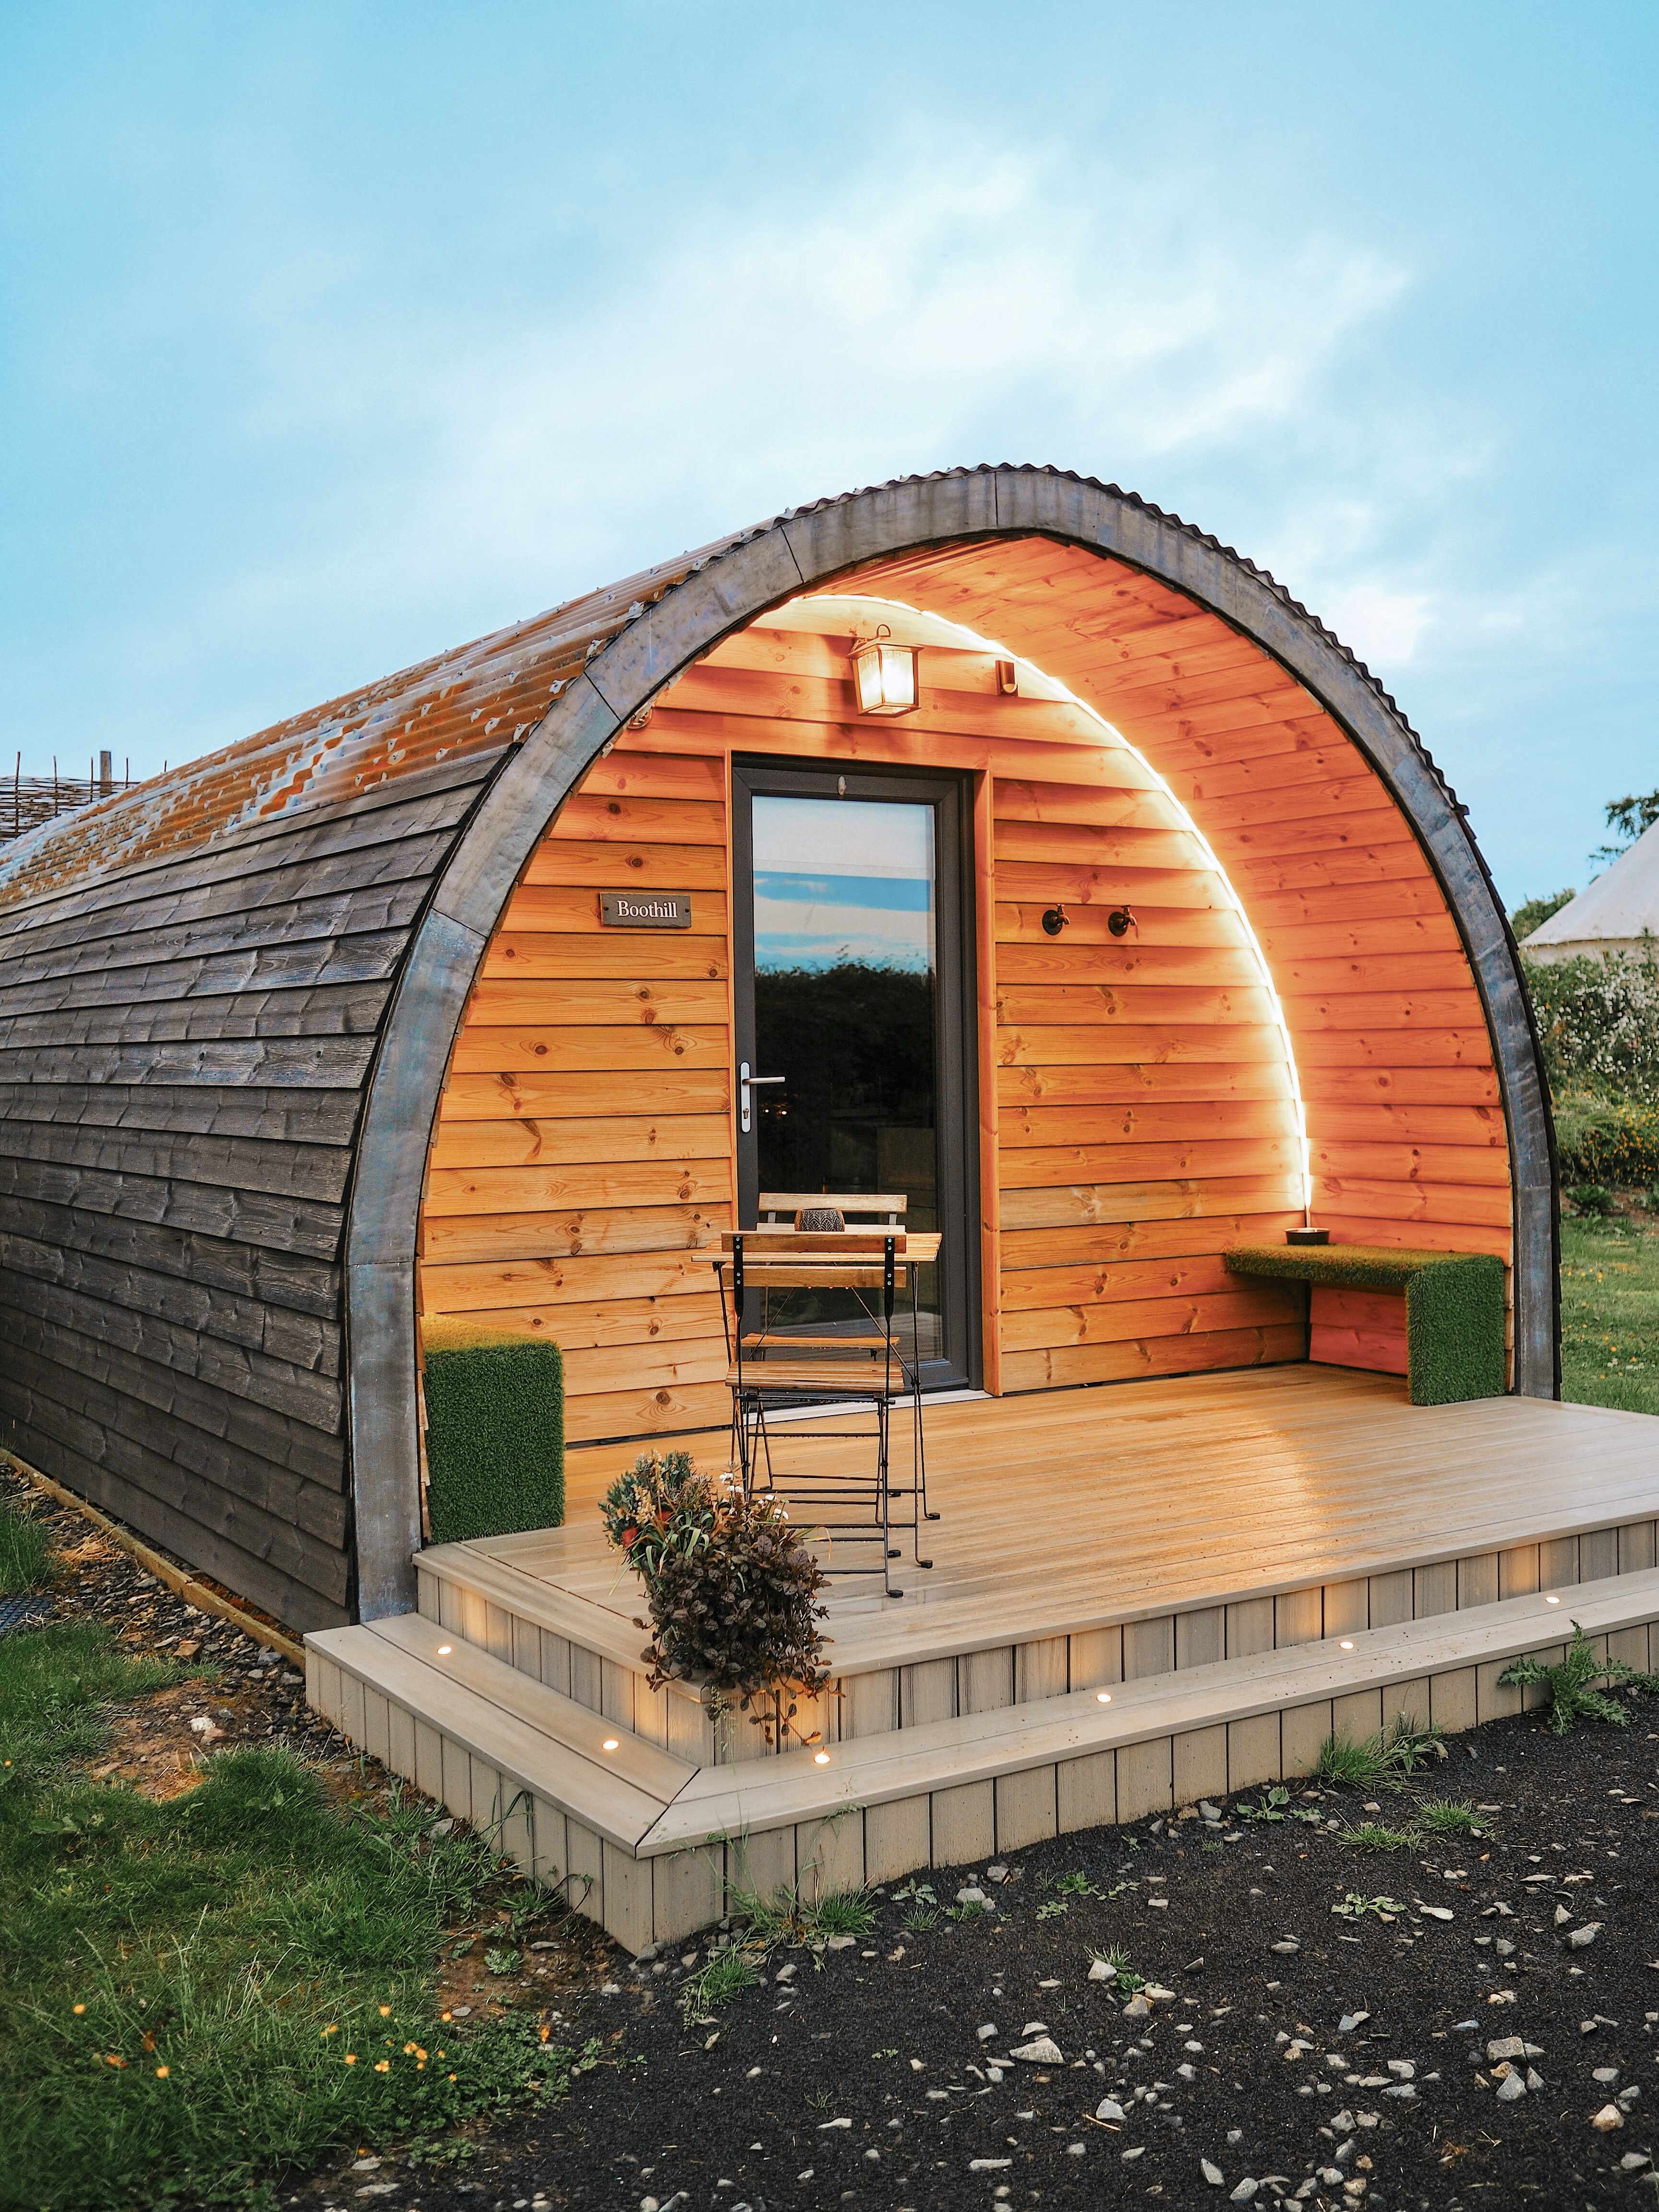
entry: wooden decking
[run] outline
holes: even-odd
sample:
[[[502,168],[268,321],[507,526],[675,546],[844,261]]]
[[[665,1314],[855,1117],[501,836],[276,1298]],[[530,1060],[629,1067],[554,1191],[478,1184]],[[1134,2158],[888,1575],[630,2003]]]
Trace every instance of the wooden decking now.
[[[1122,1821],[1306,1772],[1330,1734],[1368,1735],[1401,1714],[1450,1732],[1521,1708],[1522,1693],[1500,1679],[1513,1656],[1557,1657],[1574,1619],[1619,1658],[1645,1671],[1659,1658],[1659,1424],[1646,1417],[1510,1398],[1413,1409],[1395,1377],[1310,1366],[935,1407],[929,1418],[932,1574],[902,1562],[902,1600],[835,1592],[829,1605],[830,1688],[799,1725],[817,1730],[808,1747],[769,1747],[757,1729],[716,1719],[685,1684],[651,1690],[641,1657],[641,1591],[603,1545],[596,1503],[635,1446],[574,1454],[567,1527],[422,1553],[419,1613],[308,1638],[310,1697],[352,1740],[493,1833],[539,1880],[580,1879],[585,1909],[629,1948],[683,1936],[720,1914],[727,1884],[854,1886],[1018,1850],[1046,1836]],[[706,1465],[724,1464],[724,1437],[685,1439]]]
[[[1325,1592],[1297,1635],[1268,1632],[1267,1645],[1380,1625],[1377,1612],[1396,1620],[1655,1564],[1652,1523],[1659,1505],[1659,1426],[1643,1416],[1514,1397],[1413,1408],[1398,1378],[1309,1364],[937,1407],[927,1417],[930,1499],[942,1516],[926,1534],[931,1573],[905,1557],[893,1564],[902,1600],[884,1600],[854,1583],[830,1595],[830,1662],[842,1674],[1157,1620]],[[641,1594],[602,1540],[597,1501],[636,1448],[612,1445],[570,1454],[566,1527],[487,1540],[468,1547],[545,1591],[567,1634],[571,1607],[592,1621],[596,1648],[636,1653]],[[859,1449],[806,1442],[811,1424],[785,1430],[778,1462]],[[725,1467],[725,1439],[708,1433],[678,1439],[705,1468]],[[1392,1607],[1378,1588],[1391,1576],[1405,1581]],[[1340,1619],[1340,1593],[1367,1584]],[[1595,1553],[1578,1540],[1613,1531]],[[1437,1573],[1448,1589],[1424,1602]]]

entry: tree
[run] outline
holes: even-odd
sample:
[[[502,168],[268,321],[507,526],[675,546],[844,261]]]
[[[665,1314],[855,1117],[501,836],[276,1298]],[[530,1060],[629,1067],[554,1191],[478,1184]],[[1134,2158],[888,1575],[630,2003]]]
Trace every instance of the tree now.
[[[1534,931],[1571,901],[1577,894],[1571,886],[1553,895],[1528,899],[1513,911],[1510,918],[1513,932],[1517,943],[1522,943]]]
[[[1617,833],[1618,842],[1602,846],[1590,856],[1593,860],[1611,864],[1659,820],[1659,789],[1643,795],[1631,795],[1607,804],[1603,811],[1608,828]]]

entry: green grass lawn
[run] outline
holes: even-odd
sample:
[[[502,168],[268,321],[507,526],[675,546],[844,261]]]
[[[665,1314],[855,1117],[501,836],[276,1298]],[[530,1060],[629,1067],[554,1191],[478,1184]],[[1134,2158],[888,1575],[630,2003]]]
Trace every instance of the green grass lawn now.
[[[106,1709],[202,1670],[124,1656],[101,1624],[74,1620],[0,1640],[0,2105],[6,2114],[0,2205],[45,2212],[170,2203],[179,2197],[275,2204],[274,2184],[341,2149],[396,2142],[452,2152],[457,2123],[550,2094],[595,2058],[545,2039],[534,2011],[461,2027],[440,2018],[435,1992],[441,1946],[508,1907],[517,1925],[563,1911],[548,1893],[530,1888],[474,1835],[432,1835],[433,1808],[417,1801],[341,1807],[326,1797],[315,1772],[281,1749],[240,1749],[210,1759],[200,1785],[166,1802],[89,1779],[78,1768],[107,1738]]]
[[[1645,1221],[1617,1217],[1608,1223],[1564,1219],[1562,1225],[1562,1395],[1567,1400],[1659,1415],[1659,1231]]]

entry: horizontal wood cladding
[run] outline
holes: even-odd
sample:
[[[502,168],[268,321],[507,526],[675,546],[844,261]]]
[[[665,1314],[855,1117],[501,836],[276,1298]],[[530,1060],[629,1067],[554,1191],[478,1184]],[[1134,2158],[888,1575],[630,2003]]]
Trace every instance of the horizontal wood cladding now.
[[[565,1360],[568,1433],[572,1439],[665,1431],[696,1415],[687,1394],[714,1389],[724,1405],[726,1359],[710,1257],[733,1213],[725,751],[633,754],[631,733],[592,769],[538,843],[493,936],[453,1048],[431,1151],[421,1220],[421,1303],[423,1314],[465,1313],[496,1327],[559,1343]],[[599,921],[600,893],[630,889],[690,891],[693,921],[685,931],[607,931]]]
[[[343,1243],[356,1130],[380,1026],[414,922],[476,795],[476,770],[428,788],[254,823],[222,841],[143,855],[134,865],[0,908],[0,1325],[6,1337],[0,1436],[20,1455],[295,1627],[325,1626],[350,1617],[352,1565],[343,1377]]]
[[[1401,1376],[1408,1374],[1407,1342],[1403,1292],[1370,1292],[1316,1284],[1311,1287],[1309,1304],[1310,1358],[1319,1362],[1364,1368]]]
[[[994,988],[984,990],[1005,1128],[994,1145],[997,1197],[1018,1294],[1000,1339],[1006,1351],[1103,1362],[1101,1374],[1164,1371],[1170,1338],[1185,1341],[1174,1368],[1242,1364],[1302,1348],[1298,1295],[1241,1287],[1218,1272],[1225,1244],[1300,1218],[1301,1158],[1292,1084],[1269,984],[1224,880],[1147,766],[1064,698],[1000,695],[991,653],[927,647],[923,714],[876,731],[854,716],[843,636],[764,623],[731,641],[671,688],[645,728],[628,732],[567,803],[523,872],[483,965],[454,1052],[429,1164],[422,1226],[422,1304],[426,1313],[465,1312],[558,1341],[565,1351],[570,1435],[592,1438],[724,1420],[725,1350],[704,1255],[730,1215],[732,1150],[725,788],[731,750],[974,768],[988,779]],[[1084,1300],[1067,1238],[1112,1223],[1182,1229],[1172,1246],[1208,1262],[1212,1282],[1108,1273]],[[629,885],[690,892],[692,929],[659,935],[602,930],[598,893]],[[1138,918],[1133,934],[1115,938],[1106,921],[1128,897]],[[1060,939],[1040,925],[1057,899],[1073,919]],[[1207,663],[1212,675],[1244,661],[1231,640]]]
[[[1302,1142],[1287,1029],[1307,1104],[1316,1213],[1338,1207],[1346,1235],[1489,1249],[1508,1224],[1509,1163],[1491,1053],[1465,954],[1425,857],[1371,770],[1310,695],[1223,623],[1131,573],[1030,544],[988,550],[983,601],[963,612],[977,555],[958,551],[904,564],[906,591],[1024,650],[1048,673],[1002,696],[990,652],[924,641],[921,711],[880,726],[856,715],[846,657],[857,609],[827,597],[761,621],[684,675],[592,769],[540,842],[502,915],[455,1048],[429,1164],[422,1241],[424,1310],[471,1313],[564,1346],[573,1440],[722,1423],[724,1355],[705,1255],[732,1213],[726,781],[732,751],[972,769],[985,780],[980,872],[993,975],[979,979],[989,1086],[981,1141],[994,1150],[994,1290],[986,1302],[1010,1389],[1304,1356],[1304,1294],[1224,1278],[1220,1253],[1302,1218]],[[598,892],[629,887],[690,893],[691,929],[638,936],[601,927]],[[1060,684],[1100,705],[1131,745],[1081,711]],[[1120,938],[1108,921],[1127,902],[1135,926]],[[1057,938],[1042,922],[1057,902],[1068,919]]]
[[[1509,1160],[1485,1012],[1455,924],[1424,850],[1358,750],[1312,696],[1218,616],[1199,611],[1171,586],[1079,549],[1031,539],[924,551],[861,571],[861,588],[927,609],[1000,641],[1097,708],[1167,781],[1224,869],[1271,969],[1295,1052],[1315,1156],[1314,1218],[1342,1238],[1498,1251],[1507,1258]],[[1421,1124],[1401,1147],[1400,1114],[1429,1109],[1490,1115],[1480,1132]],[[1046,1071],[1024,1092],[1054,1098]],[[1066,948],[1093,916],[1077,913]],[[1322,1144],[1339,1151],[1320,1173]]]

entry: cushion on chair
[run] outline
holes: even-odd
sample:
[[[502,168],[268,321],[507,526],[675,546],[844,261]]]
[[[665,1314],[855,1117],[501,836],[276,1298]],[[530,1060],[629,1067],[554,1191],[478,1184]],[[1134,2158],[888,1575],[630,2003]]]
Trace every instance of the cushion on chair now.
[[[799,1231],[821,1233],[842,1232],[847,1225],[842,1211],[833,1206],[800,1208],[794,1216],[794,1227]]]

